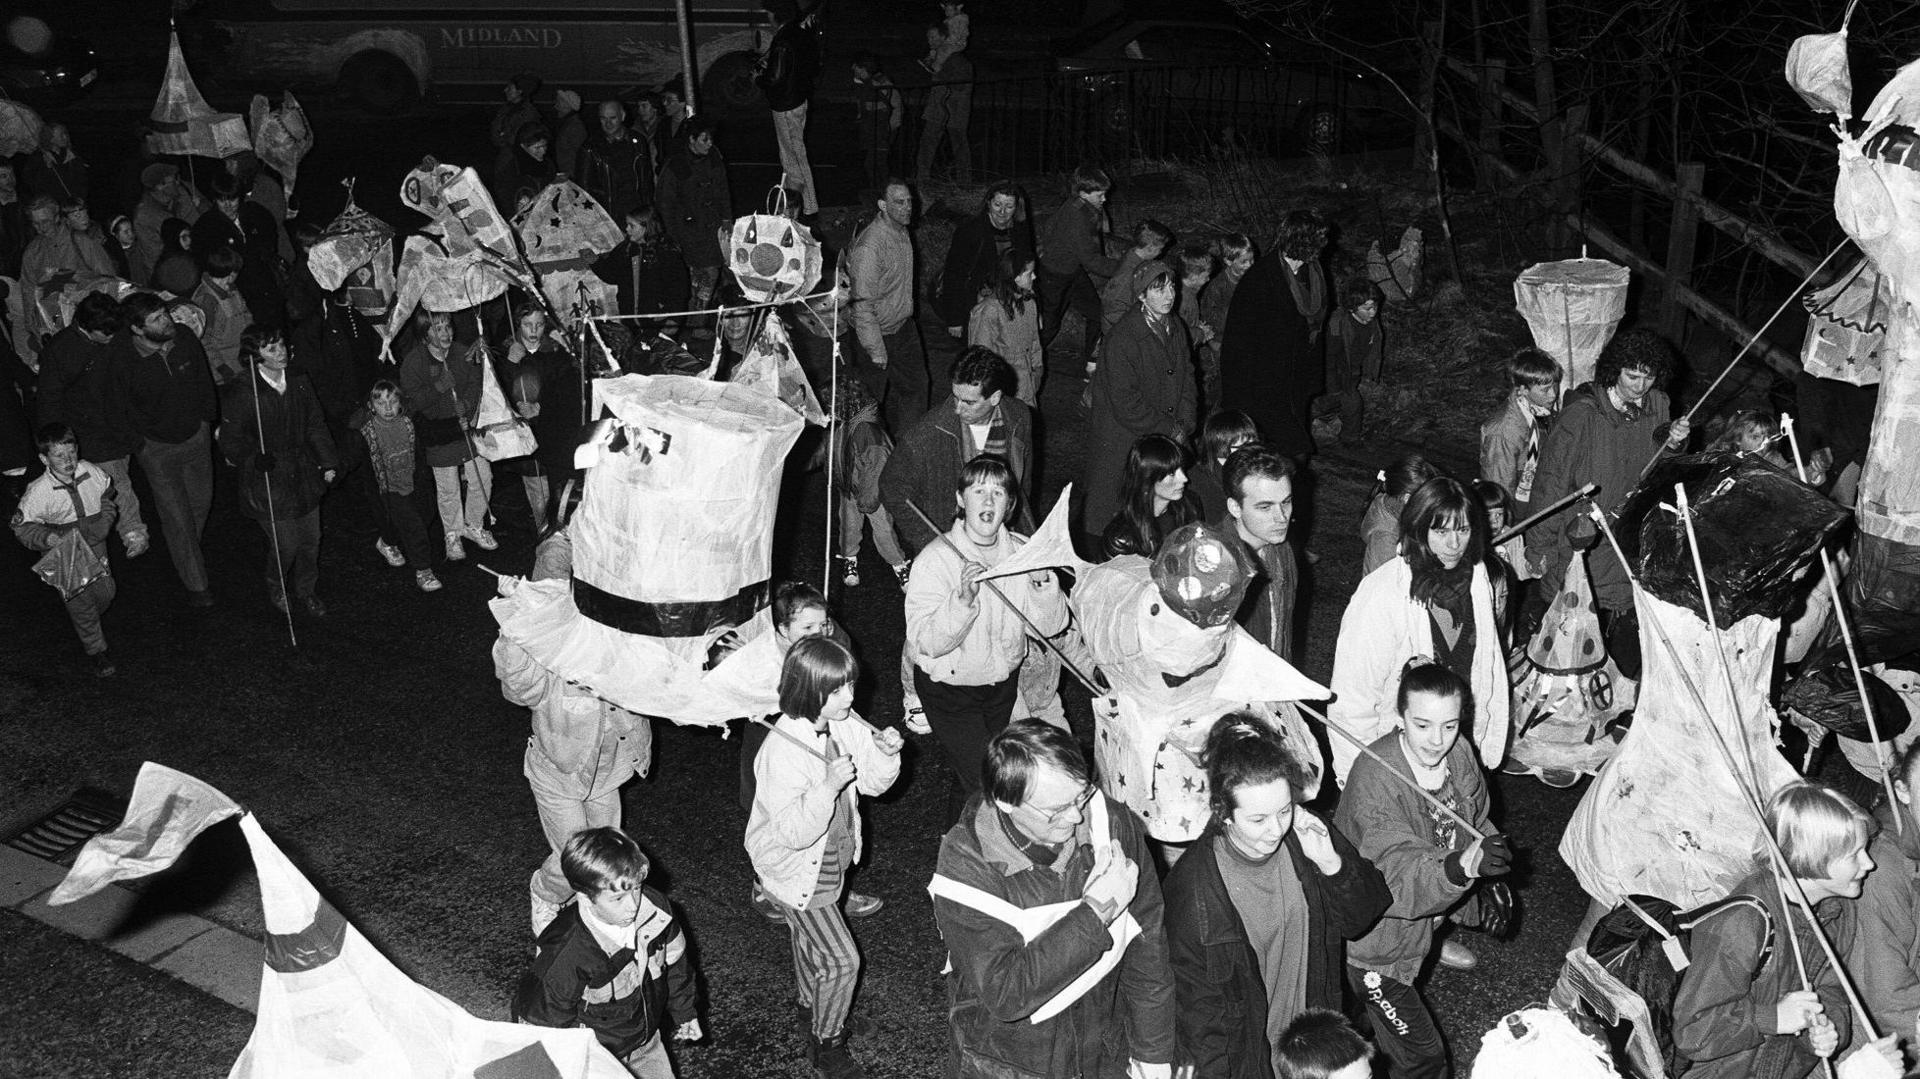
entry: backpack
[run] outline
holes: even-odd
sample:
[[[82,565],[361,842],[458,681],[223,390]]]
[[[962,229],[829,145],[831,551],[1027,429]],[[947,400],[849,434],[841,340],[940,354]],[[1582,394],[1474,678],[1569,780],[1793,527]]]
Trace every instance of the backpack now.
[[[1599,920],[1583,948],[1569,953],[1552,1001],[1613,1049],[1626,1074],[1637,1079],[1660,1079],[1677,1074],[1684,1063],[1673,1043],[1673,1006],[1689,951],[1692,928],[1734,909],[1747,908],[1760,914],[1765,928],[1757,966],[1764,966],[1771,957],[1775,930],[1772,910],[1751,895],[1736,895],[1683,912],[1666,900],[1648,896],[1631,896]]]

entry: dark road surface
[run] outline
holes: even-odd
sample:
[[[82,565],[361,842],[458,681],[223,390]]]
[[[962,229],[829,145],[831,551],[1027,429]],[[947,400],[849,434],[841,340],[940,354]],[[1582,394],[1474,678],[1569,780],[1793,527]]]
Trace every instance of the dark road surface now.
[[[32,558],[11,541],[0,541],[0,823],[42,812],[85,784],[126,792],[141,761],[152,759],[201,777],[247,806],[345,915],[415,978],[482,1016],[504,1017],[506,996],[528,954],[526,878],[545,853],[521,767],[527,713],[502,701],[490,665],[492,581],[476,564],[512,573],[529,567],[531,535],[518,483],[503,475],[494,495],[502,550],[442,569],[446,590],[425,596],[376,556],[368,515],[340,494],[326,504],[320,591],[333,613],[299,622],[301,648],[292,650],[259,582],[264,539],[237,511],[231,471],[221,467],[206,547],[217,608],[189,611],[163,550],[131,562],[113,548],[120,596],[105,622],[120,676],[92,678],[53,593],[26,572]],[[681,1074],[692,1079],[805,1074],[791,1023],[792,975],[786,932],[749,909],[735,743],[714,731],[659,725],[653,776],[626,789],[626,823],[654,857],[658,877],[690,925],[702,974],[709,1040],[680,1054]],[[914,738],[900,783],[870,809],[868,861],[853,885],[887,900],[886,910],[854,927],[867,961],[858,1007],[880,1023],[878,1040],[855,1049],[873,1076],[938,1076],[945,1045],[942,952],[926,896],[949,778],[930,739]],[[248,1024],[186,1040],[161,1017],[76,998],[84,1022],[59,1022],[78,970],[102,979],[151,977],[0,919],[0,1000],[32,1001],[41,1025],[0,1033],[0,1066],[28,1040],[72,1075],[224,1075]],[[1497,777],[1498,814],[1525,849],[1522,931],[1511,943],[1470,938],[1484,959],[1478,972],[1436,974],[1430,992],[1462,1062],[1504,1011],[1544,997],[1584,900],[1553,850],[1578,793]],[[358,201],[406,230],[420,223],[394,211],[399,178],[422,154],[485,165],[485,109],[442,105],[393,121],[357,115],[322,99],[308,102],[320,137],[299,178],[299,201],[313,221],[327,222],[342,203],[341,177],[359,176]],[[1358,574],[1357,523],[1376,469],[1412,447],[1386,442],[1334,449],[1319,459],[1312,499],[1319,562],[1310,579],[1303,669],[1324,682],[1340,612]],[[835,607],[869,665],[858,706],[870,719],[897,723],[901,594],[869,546],[859,589],[833,588]],[[244,931],[259,932],[258,894],[230,826],[203,839],[189,870],[153,883],[147,900],[161,909],[192,909]],[[66,117],[109,193],[150,103],[157,70],[148,81],[123,72]],[[1079,380],[1053,375],[1043,396],[1042,506],[1080,467]],[[789,484],[775,574],[821,578],[822,489],[816,475]],[[722,145],[736,165],[736,205],[756,205],[772,176],[770,131],[732,130]],[[856,185],[839,157],[846,131],[816,124],[816,161],[827,204],[851,202]],[[226,1007],[192,990],[145,984],[139,999],[207,1015]],[[1471,446],[1421,446],[1432,457],[1464,463]],[[1069,690],[1069,707],[1087,740],[1085,696]],[[1053,356],[1054,371],[1078,370],[1079,357]],[[69,978],[45,979],[33,969],[51,962]]]

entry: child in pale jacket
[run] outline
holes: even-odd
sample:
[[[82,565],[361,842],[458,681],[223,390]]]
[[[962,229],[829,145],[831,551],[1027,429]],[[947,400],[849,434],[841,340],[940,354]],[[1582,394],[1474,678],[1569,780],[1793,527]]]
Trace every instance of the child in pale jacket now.
[[[858,797],[883,794],[897,778],[903,738],[897,729],[875,730],[852,711],[853,685],[858,675],[857,663],[846,647],[824,636],[797,641],[784,658],[780,686],[781,715],[754,762],[756,787],[744,843],[766,894],[776,903],[792,934],[801,1023],[809,1029],[808,1063],[822,1076],[862,1075],[847,1048],[847,1024],[862,962],[841,909],[849,871],[863,853]]]
[[[1021,613],[1041,634],[1056,635],[1068,625],[1067,603],[1051,569],[1004,577],[995,582],[1004,599],[989,592],[982,578],[988,570],[1014,555],[1026,540],[1006,528],[1005,521],[1016,509],[1016,486],[1010,467],[998,456],[980,454],[966,464],[956,485],[961,512],[943,541],[928,543],[914,560],[906,588],[905,613],[908,653],[914,666],[914,683],[927,718],[966,796],[979,792],[987,742],[1011,721],[1029,631]],[[965,798],[949,798],[948,821],[956,819]]]
[[[1034,292],[1036,265],[1033,255],[1012,247],[1000,255],[992,288],[984,290],[970,314],[966,337],[967,345],[986,348],[1006,361],[1016,376],[1015,396],[1030,408],[1038,409],[1038,399],[1044,368],[1037,299]]]

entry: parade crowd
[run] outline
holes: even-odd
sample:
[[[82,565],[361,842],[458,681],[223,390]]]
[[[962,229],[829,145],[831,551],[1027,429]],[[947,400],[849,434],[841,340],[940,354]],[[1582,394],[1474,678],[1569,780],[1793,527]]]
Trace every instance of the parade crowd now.
[[[1487,411],[1474,476],[1455,476],[1417,454],[1386,462],[1362,523],[1366,573],[1344,610],[1330,676],[1328,757],[1291,709],[1233,708],[1194,725],[1170,772],[1162,745],[1085,752],[1065,718],[1063,677],[1121,677],[1095,658],[1079,583],[1048,569],[989,579],[1047,516],[1035,490],[1042,424],[1084,425],[1070,529],[1080,558],[1132,577],[1139,663],[1173,691],[1208,668],[1177,665],[1188,634],[1239,634],[1293,662],[1311,552],[1293,535],[1317,448],[1363,437],[1368,397],[1388,380],[1388,300],[1372,277],[1328,274],[1334,224],[1309,207],[1289,213],[1266,251],[1242,233],[1182,237],[1153,219],[1114,228],[1102,169],[1076,168],[1059,207],[1041,216],[1018,184],[990,183],[932,274],[916,274],[917,188],[889,167],[902,101],[874,56],[853,63],[872,213],[837,257],[851,297],[838,342],[794,319],[802,363],[833,412],[838,582],[903,593],[905,640],[856,650],[816,587],[788,581],[770,589],[772,637],[747,644],[779,698],[778,715],[748,718],[740,775],[755,908],[791,930],[796,1011],[810,1067],[828,1079],[861,1076],[860,950],[848,925],[884,903],[852,890],[864,849],[861,803],[895,783],[909,733],[948,764],[947,825],[930,891],[948,959],[949,1074],[985,1077],[1440,1077],[1452,1072],[1423,971],[1476,963],[1462,932],[1510,930],[1517,841],[1495,816],[1488,785],[1511,741],[1509,662],[1584,557],[1610,655],[1629,678],[1640,670],[1631,582],[1584,514],[1567,513],[1496,544],[1506,526],[1592,482],[1610,510],[1654,457],[1709,447],[1785,461],[1771,416],[1719,415],[1699,437],[1660,387],[1675,365],[1670,344],[1643,328],[1618,333],[1581,386],[1536,348],[1506,356],[1508,393]],[[280,179],[246,154],[191,182],[167,161],[145,166],[137,205],[109,206],[57,122],[36,152],[0,166],[0,273],[12,293],[0,417],[13,534],[32,551],[84,547],[99,571],[62,600],[93,671],[111,677],[112,563],[164,549],[189,607],[263,600],[291,617],[326,617],[318,566],[324,518],[353,501],[381,528],[370,552],[428,593],[470,547],[492,552],[498,474],[518,475],[539,548],[532,579],[563,577],[584,378],[613,373],[521,290],[467,312],[419,312],[382,362],[380,304],[365,278],[323,290],[306,263],[322,229],[290,211]],[[511,1003],[516,1019],[590,1027],[636,1076],[673,1076],[668,1043],[703,1037],[686,930],[620,815],[620,788],[650,764],[649,719],[575,691],[561,709],[535,712],[525,767],[552,854],[529,880],[535,955]],[[626,317],[743,305],[722,239],[734,216],[726,161],[675,85],[592,103],[519,74],[504,84],[483,174],[504,211],[564,178],[588,191],[625,236],[593,264]],[[1920,753],[1896,762],[1893,803],[1864,810],[1830,788],[1797,782],[1771,797],[1766,820],[1813,909],[1777,905],[1765,862],[1744,889],[1772,905],[1772,921],[1815,918],[1838,948],[1882,1030],[1911,1034],[1920,1002],[1920,818],[1908,796]],[[1806,1076],[1824,1059],[1852,1075],[1899,1074],[1900,1047],[1856,1035],[1833,968],[1810,954],[1804,989],[1790,955],[1737,915],[1700,930],[1671,1008],[1685,1076]],[[821,54],[817,27],[792,0],[765,0],[774,31],[759,74],[800,221],[818,221],[804,132]],[[215,596],[201,544],[221,474],[263,534],[257,594]],[[743,355],[754,319],[695,314],[608,359],[624,370],[671,371],[676,353]],[[490,377],[538,438],[534,454],[490,461],[474,420]],[[964,181],[967,122],[959,75],[930,104],[917,175],[924,183],[943,138]],[[860,662],[901,678],[900,726],[868,724],[853,708]],[[1845,505],[1860,457],[1838,428],[1816,444],[1811,483]],[[962,71],[970,29],[964,4],[948,2],[929,31],[928,72]],[[132,282],[125,299],[89,292],[61,323],[53,294],[83,273]],[[867,539],[889,575],[862,580]]]

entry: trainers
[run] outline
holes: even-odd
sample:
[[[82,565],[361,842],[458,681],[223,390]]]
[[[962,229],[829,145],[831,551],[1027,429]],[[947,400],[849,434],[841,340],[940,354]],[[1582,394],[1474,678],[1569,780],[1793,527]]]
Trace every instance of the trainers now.
[[[462,535],[458,533],[448,533],[445,537],[445,552],[447,560],[452,561],[464,560],[465,554],[462,542]]]
[[[383,540],[377,539],[375,546],[377,551],[390,566],[398,568],[405,565],[405,558],[401,551],[392,545],[387,543]]]
[[[484,550],[491,551],[498,549],[498,543],[494,536],[487,530],[483,528],[470,528],[465,531],[465,536]]]
[[[847,1034],[843,1033],[829,1038],[809,1037],[809,1061],[818,1079],[866,1079],[864,1069],[852,1056],[847,1047]]]
[[[1440,965],[1448,969],[1460,971],[1468,971],[1477,967],[1477,957],[1473,951],[1464,945],[1452,940],[1445,940],[1442,944],[1439,960]]]
[[[93,654],[89,657],[93,665],[94,672],[97,677],[105,678],[112,677],[116,674],[117,668],[107,652],[103,651]]]
[[[911,563],[903,562],[891,568],[903,592],[907,586],[911,571]]]
[[[858,568],[857,556],[851,556],[837,555],[834,560],[840,572],[842,584],[847,587],[856,587],[860,585],[861,579]]]
[[[904,717],[903,723],[907,730],[914,734],[923,735],[931,734],[931,726],[922,707],[914,706],[907,710]]]
[[[771,897],[766,894],[757,881],[754,886],[750,902],[751,906],[770,922],[781,923],[785,921],[779,905]]]
[[[416,572],[416,584],[420,591],[425,592],[439,591],[443,586],[431,569],[423,569]]]
[[[844,914],[852,918],[866,918],[878,913],[884,906],[884,900],[876,897],[850,892],[847,897]]]

